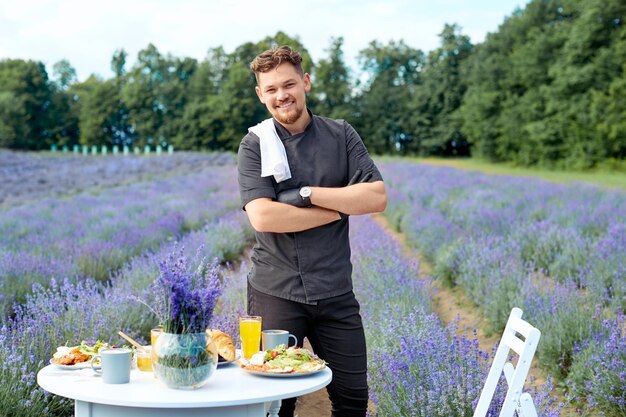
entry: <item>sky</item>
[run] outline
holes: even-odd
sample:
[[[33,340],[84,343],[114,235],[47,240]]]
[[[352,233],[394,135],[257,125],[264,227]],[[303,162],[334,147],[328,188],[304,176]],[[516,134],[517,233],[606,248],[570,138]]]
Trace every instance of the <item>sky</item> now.
[[[518,8],[524,8],[528,0],[315,0],[303,1],[249,0],[233,1],[211,0],[112,0],[103,1],[81,0],[0,0],[0,59],[27,59],[44,62],[51,77],[53,64],[65,58],[77,70],[78,81],[84,81],[91,73],[107,79],[114,75],[109,66],[115,50],[123,49],[128,53],[127,70],[134,64],[138,52],[153,43],[162,55],[170,54],[176,57],[189,57],[204,60],[209,49],[222,46],[227,54],[246,42],[257,42],[280,31],[299,40],[309,52],[314,62],[327,58],[331,38],[344,37],[343,50],[346,63],[354,69],[357,65],[356,55],[374,40],[386,44],[390,41],[402,41],[409,46],[427,52],[440,46],[438,35],[446,23],[460,25],[462,34],[468,35],[474,44],[482,42],[488,33],[497,31],[499,25]]]

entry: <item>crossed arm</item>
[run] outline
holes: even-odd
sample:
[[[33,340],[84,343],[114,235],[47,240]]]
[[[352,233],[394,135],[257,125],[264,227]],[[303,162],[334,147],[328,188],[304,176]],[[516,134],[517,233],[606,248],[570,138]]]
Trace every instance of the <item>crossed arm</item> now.
[[[339,220],[342,213],[352,215],[380,212],[384,211],[387,203],[387,199],[385,187],[382,180],[370,183],[364,182],[337,188],[323,187],[312,187],[311,203],[313,207],[307,208],[297,207],[293,205],[272,200],[268,198],[259,198],[248,203],[245,208],[253,228],[259,232],[285,233],[303,231]]]

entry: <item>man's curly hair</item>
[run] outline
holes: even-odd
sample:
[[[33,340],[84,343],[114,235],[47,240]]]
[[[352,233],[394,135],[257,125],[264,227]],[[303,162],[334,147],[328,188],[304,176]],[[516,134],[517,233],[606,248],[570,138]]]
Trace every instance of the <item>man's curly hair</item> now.
[[[277,67],[285,62],[289,62],[295,67],[297,72],[303,77],[304,73],[301,63],[302,63],[302,57],[298,52],[293,50],[288,46],[280,46],[267,50],[256,56],[250,64],[250,68],[255,75],[258,83],[258,74],[267,72]]]

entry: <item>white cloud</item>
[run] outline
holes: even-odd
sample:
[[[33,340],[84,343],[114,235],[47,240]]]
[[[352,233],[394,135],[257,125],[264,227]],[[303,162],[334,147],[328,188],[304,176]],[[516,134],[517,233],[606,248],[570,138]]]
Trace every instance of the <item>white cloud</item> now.
[[[9,1],[0,2],[0,58],[32,59],[44,62],[50,71],[55,62],[66,58],[77,70],[79,79],[83,80],[92,72],[107,78],[111,76],[110,59],[116,49],[125,48],[131,66],[139,50],[152,43],[164,54],[193,57],[202,60],[210,48],[221,46],[229,53],[244,42],[256,42],[281,30],[291,36],[298,36],[315,61],[325,57],[331,37],[344,36],[344,53],[349,64],[355,65],[355,55],[374,39],[384,43],[402,40],[411,47],[427,51],[439,46],[438,34],[446,23],[458,23],[475,43],[482,41],[487,33],[495,31],[500,23],[518,6],[524,6],[525,0],[479,0],[471,1],[451,0],[435,2],[419,0],[364,0],[289,2],[274,0],[213,1],[191,0],[111,0],[104,2],[69,0],[33,0]]]

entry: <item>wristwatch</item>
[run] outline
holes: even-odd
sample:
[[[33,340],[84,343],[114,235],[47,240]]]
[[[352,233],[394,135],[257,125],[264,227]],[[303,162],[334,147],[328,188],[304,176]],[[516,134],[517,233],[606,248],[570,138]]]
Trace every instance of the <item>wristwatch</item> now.
[[[308,186],[307,186],[300,188],[299,193],[299,194],[306,207],[310,207],[312,206],[310,198],[312,193],[312,189]]]

